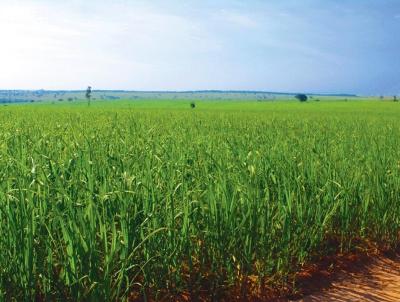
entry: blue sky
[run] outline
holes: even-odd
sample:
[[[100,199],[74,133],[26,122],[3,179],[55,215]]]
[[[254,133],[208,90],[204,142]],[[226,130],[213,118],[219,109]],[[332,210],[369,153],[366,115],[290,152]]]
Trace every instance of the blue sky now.
[[[256,90],[331,93],[336,92],[381,95],[400,94],[400,0],[364,0],[342,1],[338,0],[224,1],[172,1],[74,0],[70,1],[46,0],[0,0],[0,89],[81,89],[90,84],[96,89],[169,90],[225,89],[234,90]]]

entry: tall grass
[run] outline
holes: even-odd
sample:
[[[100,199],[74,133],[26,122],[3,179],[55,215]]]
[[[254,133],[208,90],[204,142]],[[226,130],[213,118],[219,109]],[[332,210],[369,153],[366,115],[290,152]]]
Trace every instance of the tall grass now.
[[[342,105],[320,103],[301,107],[297,104],[271,106],[260,104],[261,109],[244,104],[231,110],[187,109],[142,110],[106,107],[79,108],[57,107],[9,107],[0,109],[0,295],[5,300],[62,299],[99,301],[151,296],[155,299],[185,291],[193,295],[206,291],[217,294],[249,277],[255,277],[261,283],[268,279],[278,284],[286,283],[289,274],[314,257],[340,250],[353,249],[355,240],[364,239],[394,247],[399,244],[400,216],[400,127],[397,117],[400,111],[396,104],[350,104]]]

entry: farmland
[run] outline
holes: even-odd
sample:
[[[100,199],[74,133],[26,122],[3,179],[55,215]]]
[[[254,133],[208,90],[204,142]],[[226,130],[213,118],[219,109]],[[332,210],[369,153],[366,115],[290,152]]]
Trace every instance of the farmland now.
[[[393,102],[370,101],[272,102],[240,101],[196,101],[196,109],[191,109],[188,101],[148,101],[93,102],[90,108],[83,102],[0,106],[0,295],[5,300],[60,299],[82,300],[157,299],[182,295],[221,297],[251,279],[254,289],[263,285],[284,288],[302,266],[324,256],[358,249],[360,242],[372,242],[387,249],[395,249],[400,243],[400,104]]]

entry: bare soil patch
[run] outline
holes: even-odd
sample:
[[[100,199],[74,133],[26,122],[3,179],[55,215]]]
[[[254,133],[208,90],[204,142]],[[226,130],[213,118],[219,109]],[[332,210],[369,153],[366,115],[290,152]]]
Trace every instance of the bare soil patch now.
[[[392,302],[400,301],[400,253],[381,253],[376,255],[352,256],[352,258],[341,260],[343,265],[338,265],[340,269],[331,273],[327,271],[322,270],[315,274],[310,274],[309,278],[305,278],[303,284],[300,284],[303,291],[304,297],[300,299],[293,299],[290,301],[307,302],[322,301],[345,302],[351,301]]]

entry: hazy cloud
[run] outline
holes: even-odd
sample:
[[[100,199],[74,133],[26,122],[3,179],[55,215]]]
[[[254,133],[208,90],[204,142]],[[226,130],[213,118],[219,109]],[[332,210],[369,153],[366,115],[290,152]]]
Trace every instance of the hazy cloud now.
[[[240,27],[249,28],[254,28],[258,27],[258,23],[256,21],[254,17],[241,13],[233,11],[222,9],[219,15],[220,16],[222,20],[220,21],[224,21]]]

